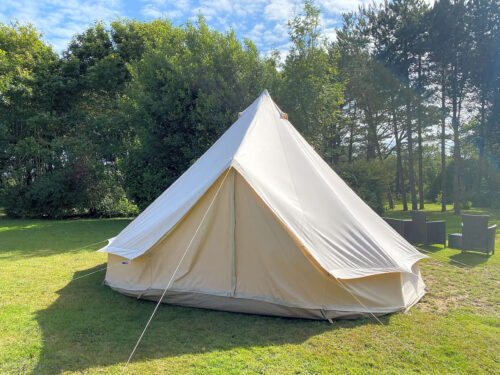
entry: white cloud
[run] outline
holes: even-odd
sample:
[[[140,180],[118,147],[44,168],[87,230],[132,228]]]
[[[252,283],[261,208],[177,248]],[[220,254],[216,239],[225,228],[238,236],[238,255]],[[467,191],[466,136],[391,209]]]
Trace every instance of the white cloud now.
[[[232,27],[238,36],[251,38],[262,52],[268,52],[272,49],[284,50],[289,42],[287,21],[296,14],[301,14],[302,0],[141,0],[134,10],[137,14],[131,14],[122,0],[0,0],[0,22],[18,19],[22,22],[31,22],[45,35],[44,39],[51,42],[57,51],[63,51],[72,36],[82,31],[96,20],[108,21],[118,17],[133,17],[146,20],[165,17],[177,23],[181,23],[187,19],[196,21],[200,12],[204,15],[209,25],[220,31],[225,31]],[[318,0],[317,5],[322,8],[321,19],[325,35],[332,40],[337,36],[335,27],[339,25],[339,15],[341,11],[356,10],[359,4],[367,2],[369,0]]]
[[[329,17],[325,17],[325,15],[324,14],[320,14],[320,22],[322,29],[322,34],[326,37],[328,41],[336,41],[337,27],[341,25],[340,21],[338,19]]]
[[[339,13],[352,11],[356,11],[360,5],[368,4],[372,2],[369,0],[319,0],[318,4],[328,12],[335,13]]]
[[[264,12],[264,16],[269,20],[276,21],[286,24],[289,18],[293,16],[293,12],[300,12],[300,2],[292,0],[271,0],[268,5],[266,5]]]
[[[274,48],[278,45],[282,44],[288,41],[288,31],[287,27],[281,24],[275,24],[274,26],[263,23],[257,23],[245,36],[251,40],[258,45],[264,45],[270,48]]]
[[[260,42],[262,37],[262,33],[263,33],[265,27],[264,23],[257,23],[259,24],[255,24],[254,26],[245,36],[250,39],[256,43]]]
[[[158,18],[162,17],[163,14],[162,13],[155,5],[151,4],[146,4],[141,10],[141,12],[145,17],[150,18]]]
[[[336,37],[337,32],[337,28],[335,27],[331,27],[333,28],[325,28],[323,29],[323,33],[328,40],[329,41],[336,41],[337,35]]]
[[[233,10],[234,15],[241,19],[249,18],[247,17],[251,16],[258,15],[262,12],[263,7],[265,6],[268,1],[266,0],[236,0],[232,2]]]
[[[271,44],[282,43],[288,40],[288,27],[285,25],[281,24],[277,24],[272,28],[267,28],[264,34],[264,40],[267,44]]]
[[[84,1],[68,0],[41,0],[37,1],[31,0],[22,1],[8,0],[3,0],[0,3],[0,21],[5,22],[17,20],[23,23],[29,22],[33,24],[37,29],[43,33],[45,39],[51,43],[56,51],[60,52],[66,48],[69,41],[74,35],[80,32],[97,20],[110,20],[119,16],[122,11],[122,5],[121,0],[88,0]]]
[[[231,12],[232,10],[232,6],[231,1],[227,0],[203,0],[200,2],[203,8],[207,9],[211,9],[214,13],[218,14],[224,12]]]
[[[141,8],[141,14],[145,16],[148,19],[161,18],[178,19],[182,19],[184,16],[184,12],[178,9],[170,9],[166,10],[166,8],[161,6],[164,2],[162,0],[158,0],[153,3],[149,3]]]

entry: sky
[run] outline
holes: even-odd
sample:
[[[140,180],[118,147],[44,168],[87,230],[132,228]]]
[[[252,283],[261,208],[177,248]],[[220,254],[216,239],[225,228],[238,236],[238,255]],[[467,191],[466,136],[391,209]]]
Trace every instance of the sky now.
[[[176,25],[180,25],[189,20],[195,20],[200,13],[204,15],[208,25],[222,32],[232,27],[240,39],[247,37],[253,41],[262,53],[266,54],[274,48],[283,53],[289,49],[287,22],[295,13],[300,13],[302,1],[296,0],[131,0],[0,0],[0,22],[7,23],[17,20],[23,23],[29,22],[43,33],[43,39],[52,45],[57,52],[63,52],[74,34],[80,33],[97,20],[109,22],[118,18],[131,18],[142,21],[158,18],[168,18]],[[341,13],[357,9],[360,4],[366,3],[370,0],[316,0],[316,4],[321,8],[321,18],[324,34],[330,39],[335,39],[335,29],[341,26]]]

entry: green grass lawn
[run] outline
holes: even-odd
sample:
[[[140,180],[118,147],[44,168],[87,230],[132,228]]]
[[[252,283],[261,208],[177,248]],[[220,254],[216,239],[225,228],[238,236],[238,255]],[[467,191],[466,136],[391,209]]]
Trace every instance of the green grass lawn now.
[[[371,319],[340,320],[333,323],[238,314],[162,305],[158,311],[127,370],[127,374],[188,373],[236,374],[245,373],[282,374],[411,374],[434,373],[463,374],[500,374],[500,234],[497,234],[496,255],[490,257],[477,253],[460,254],[458,250],[444,249],[440,246],[426,247],[433,257],[422,261],[422,270],[429,292],[408,314],[392,314],[381,318],[383,325]],[[95,252],[104,242],[84,249],[80,247],[114,236],[130,221],[123,219],[49,221],[45,220],[10,220],[3,217],[0,221],[0,374],[119,374],[154,307],[154,303],[123,296],[102,284],[107,255]],[[441,214],[437,205],[428,205],[430,220],[446,219],[448,232],[459,231],[460,218],[449,213]],[[490,210],[491,221],[500,225],[500,210]],[[396,210],[387,214],[396,217],[405,217],[409,214]],[[460,265],[452,260],[473,265],[469,268]],[[486,211],[470,210],[472,214]]]

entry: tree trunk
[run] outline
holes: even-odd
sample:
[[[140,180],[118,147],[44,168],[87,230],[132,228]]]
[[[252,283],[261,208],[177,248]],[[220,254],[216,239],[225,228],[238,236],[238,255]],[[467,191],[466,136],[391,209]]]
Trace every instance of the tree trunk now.
[[[418,172],[419,178],[418,176],[419,204],[419,209],[423,210],[424,208],[424,201],[423,178],[423,158],[422,135],[422,131],[421,126],[419,123],[418,130],[418,159],[419,157],[418,166]],[[419,121],[420,123],[420,118]]]
[[[422,134],[422,116],[421,93],[422,89],[421,74],[421,56],[419,56],[418,61],[418,82],[419,88],[417,121],[418,121],[417,127],[418,137],[418,180],[419,202],[419,207],[422,211],[424,208],[424,202],[423,179],[423,157]]]
[[[394,209],[394,202],[392,192],[391,186],[389,183],[388,188],[388,193],[387,191],[388,196],[388,200],[389,206],[390,209]]]
[[[460,147],[458,124],[455,118],[452,121],[454,122],[453,126],[454,144],[454,180],[453,178],[454,183],[453,187],[454,203],[454,213],[459,215],[461,211],[460,205],[461,201],[460,192],[460,168],[461,164]]]
[[[452,83],[452,122],[454,145],[454,167],[453,190],[454,212],[457,215],[459,215],[461,210],[460,203],[461,202],[460,195],[460,146],[459,133],[458,114],[457,81],[456,69],[455,67],[454,76],[454,80]]]
[[[417,201],[415,181],[414,166],[413,146],[413,142],[412,127],[411,118],[410,103],[407,103],[407,128],[408,150],[408,159],[409,169],[408,167],[410,190],[411,196],[412,210],[418,210]]]
[[[399,134],[397,126],[396,115],[394,111],[392,115],[393,119],[393,126],[396,144],[397,164],[397,175],[399,179],[398,181],[398,185],[400,188],[403,207],[403,211],[408,211],[406,192],[404,173],[402,164],[401,143],[401,138],[402,138]]]
[[[441,94],[441,109],[442,113],[441,124],[441,207],[441,211],[446,213],[446,150],[446,131],[445,122],[446,118],[445,109],[445,80],[444,67],[442,71]]]
[[[367,132],[367,146],[366,157],[368,161],[375,159],[376,155],[376,141],[377,137],[375,128],[374,119],[371,113],[372,112],[368,110],[366,113],[367,115],[367,123],[368,127]]]
[[[481,100],[481,116],[479,132],[479,136],[478,149],[479,153],[478,160],[478,166],[476,186],[476,192],[478,199],[480,195],[483,170],[484,157],[485,139],[486,136],[485,131],[485,99],[483,94]]]
[[[400,179],[400,171],[398,167],[396,168],[395,181],[395,191],[396,197],[401,194]],[[398,163],[398,158],[401,156],[397,154],[397,161]]]
[[[393,199],[392,192],[390,184],[388,184],[387,191],[387,196],[390,209],[394,209],[394,201]],[[383,159],[378,140],[376,140],[376,148],[378,157],[380,162],[383,163],[384,160]]]
[[[356,107],[354,107],[354,111],[351,124],[350,123],[349,132],[348,151],[348,162],[352,164],[353,151],[354,135],[356,120]]]
[[[337,124],[332,124],[332,130],[333,134],[331,142],[332,144],[332,151],[331,149],[332,155],[332,165],[336,165],[339,163],[340,157],[340,137],[339,132],[337,128]]]
[[[350,132],[349,138],[348,151],[348,162],[351,163],[352,163],[353,147],[353,127],[351,127]]]

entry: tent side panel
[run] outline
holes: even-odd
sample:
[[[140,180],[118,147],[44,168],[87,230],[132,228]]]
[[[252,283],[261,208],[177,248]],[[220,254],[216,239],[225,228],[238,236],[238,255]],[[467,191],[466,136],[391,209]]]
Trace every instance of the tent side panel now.
[[[140,294],[149,289],[163,290],[167,285],[188,246],[187,252],[177,271],[171,288],[177,288],[193,290],[202,290],[210,292],[231,291],[231,246],[232,240],[227,234],[231,232],[232,220],[232,186],[230,173],[222,174],[204,195],[172,230],[150,250],[136,259],[128,260],[117,255],[109,254],[108,259],[108,268],[106,276],[106,283],[116,289],[132,291],[141,291]]]
[[[118,255],[109,253],[108,256],[107,268],[106,272],[105,281],[108,285],[119,287],[124,289],[140,291],[149,288],[150,284],[149,269],[148,264],[149,258],[149,254],[144,254],[131,261]]]
[[[236,226],[235,230],[236,250],[236,296],[253,295],[263,296],[276,300],[285,301],[304,306],[329,309],[363,310],[362,306],[350,293],[354,293],[367,308],[389,307],[396,309],[404,307],[401,289],[401,275],[396,273],[343,281],[343,286],[331,276],[327,276],[318,270],[312,262],[307,258],[293,239],[265,204],[254,192],[241,175],[237,174],[235,184],[235,203]]]
[[[231,275],[232,265],[231,260],[232,240],[230,236],[232,225],[232,194],[231,171],[228,173],[224,172],[175,228],[149,251],[152,277],[151,288],[158,289],[165,288],[187,248],[187,252],[181,263],[171,286],[171,288],[213,290],[231,292]]]

